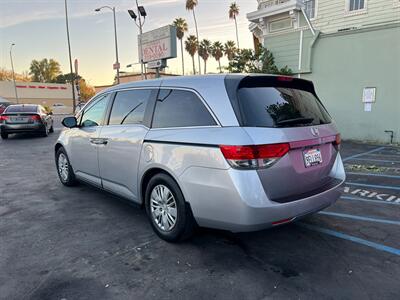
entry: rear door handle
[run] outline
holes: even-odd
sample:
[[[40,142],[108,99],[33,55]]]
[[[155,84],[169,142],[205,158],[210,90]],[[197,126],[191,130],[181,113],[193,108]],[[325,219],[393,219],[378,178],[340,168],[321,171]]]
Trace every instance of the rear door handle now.
[[[91,138],[90,141],[91,144],[98,145],[106,145],[108,143],[108,139],[104,138]]]

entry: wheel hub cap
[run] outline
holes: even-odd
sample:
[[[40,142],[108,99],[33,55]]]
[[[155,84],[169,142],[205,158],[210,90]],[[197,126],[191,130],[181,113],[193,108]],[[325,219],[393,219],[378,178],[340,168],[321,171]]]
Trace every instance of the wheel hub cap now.
[[[157,185],[152,190],[150,198],[150,202],[151,214],[154,222],[161,230],[166,231],[171,231],[174,227],[176,223],[177,217],[177,208],[176,201],[172,193],[166,186],[162,185]]]
[[[58,170],[61,178],[65,181],[68,179],[68,175],[69,169],[68,161],[66,157],[62,152],[59,156],[58,161]]]

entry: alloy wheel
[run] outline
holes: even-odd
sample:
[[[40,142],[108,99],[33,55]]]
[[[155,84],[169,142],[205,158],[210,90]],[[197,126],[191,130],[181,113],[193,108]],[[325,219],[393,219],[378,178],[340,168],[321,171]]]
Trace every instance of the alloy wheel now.
[[[151,213],[154,223],[163,231],[169,232],[173,229],[176,224],[177,218],[177,204],[174,196],[168,187],[160,184],[154,187],[151,193],[150,199],[150,203]]]

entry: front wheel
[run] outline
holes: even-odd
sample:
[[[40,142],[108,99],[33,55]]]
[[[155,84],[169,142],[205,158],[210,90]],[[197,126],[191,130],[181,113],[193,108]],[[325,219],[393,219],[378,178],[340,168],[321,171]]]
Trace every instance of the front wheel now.
[[[195,226],[195,222],[189,205],[185,201],[182,193],[176,182],[168,175],[160,173],[151,178],[146,188],[145,201],[146,211],[153,229],[159,237],[169,242],[177,242],[188,238],[193,234]]]
[[[57,151],[56,156],[56,160],[57,172],[61,183],[67,186],[71,186],[76,185],[77,181],[76,180],[75,175],[71,166],[67,155],[64,149],[62,147]]]

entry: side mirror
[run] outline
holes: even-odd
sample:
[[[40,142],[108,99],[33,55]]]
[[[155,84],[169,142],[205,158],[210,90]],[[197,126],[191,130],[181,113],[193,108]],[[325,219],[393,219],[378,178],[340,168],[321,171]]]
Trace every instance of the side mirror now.
[[[72,116],[73,117],[67,117],[62,120],[62,125],[68,128],[73,128],[78,126],[76,117]]]

